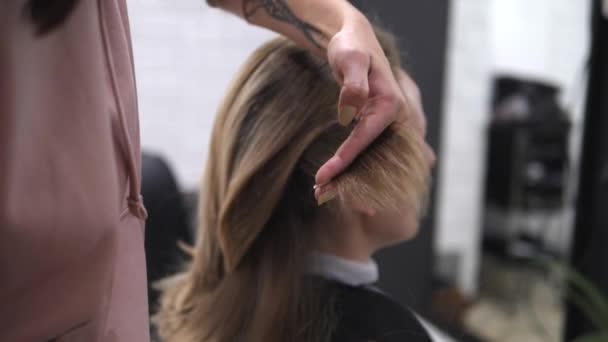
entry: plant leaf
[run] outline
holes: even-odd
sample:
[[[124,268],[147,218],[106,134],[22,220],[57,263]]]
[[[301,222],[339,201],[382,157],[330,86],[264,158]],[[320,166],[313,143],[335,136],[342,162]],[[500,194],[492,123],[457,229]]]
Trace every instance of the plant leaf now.
[[[590,306],[587,309],[580,307],[582,311],[595,311],[595,315],[599,317],[590,316],[586,317],[592,320],[602,322],[598,329],[608,329],[608,299],[595,285],[585,278],[579,273],[569,266],[561,263],[554,263],[553,268],[564,275],[566,280],[572,285],[572,290],[567,292],[569,296],[573,296],[575,291],[588,299],[584,301]]]
[[[599,316],[594,305],[587,296],[579,291],[568,291],[566,299],[575,305],[593,325],[599,330],[608,329],[607,323],[603,321],[601,316]]]
[[[597,333],[590,335],[579,337],[571,341],[572,342],[607,342],[608,340],[608,332],[599,332],[601,333]]]

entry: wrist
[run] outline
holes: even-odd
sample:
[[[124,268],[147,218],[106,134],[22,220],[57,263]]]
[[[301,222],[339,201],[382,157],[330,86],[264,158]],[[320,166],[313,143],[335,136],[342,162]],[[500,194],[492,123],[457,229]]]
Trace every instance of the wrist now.
[[[322,33],[320,39],[320,44],[326,50],[330,40],[339,32],[344,30],[353,28],[363,24],[369,24],[366,17],[353,6],[349,2],[340,0],[336,1],[330,1],[324,0],[325,6],[318,6],[313,13],[309,6],[310,13],[306,14],[310,21]],[[302,7],[307,7],[303,3]]]
[[[370,25],[365,16],[346,0],[275,0],[271,2],[263,2],[259,0],[207,0],[215,5],[239,15],[252,24],[270,29],[289,38],[298,44],[309,49],[320,57],[326,58],[327,48],[332,38],[338,33],[350,26],[355,30],[360,29],[360,25]]]
[[[344,14],[342,20],[342,25],[341,29],[355,30],[355,29],[364,27],[367,28],[371,28],[372,26],[367,17],[357,9],[352,6],[353,5],[348,4],[349,9],[344,11]]]

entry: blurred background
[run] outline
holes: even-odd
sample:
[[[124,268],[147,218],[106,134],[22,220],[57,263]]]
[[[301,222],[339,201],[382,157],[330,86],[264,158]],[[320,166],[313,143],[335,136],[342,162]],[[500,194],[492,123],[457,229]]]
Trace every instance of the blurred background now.
[[[448,341],[571,341],[585,336],[590,341],[608,341],[608,173],[608,70],[608,0],[435,0],[419,1],[363,0],[352,2],[399,38],[406,66],[421,89],[429,126],[429,140],[438,156],[431,209],[417,238],[378,254],[381,271],[380,286],[434,324]],[[146,238],[150,282],[173,272],[179,263],[175,239],[192,241],[199,179],[202,175],[215,111],[234,73],[255,48],[275,34],[246,24],[241,20],[206,6],[202,0],[128,0],[139,94],[144,161],[143,194],[150,214]],[[157,295],[150,290],[152,304]]]

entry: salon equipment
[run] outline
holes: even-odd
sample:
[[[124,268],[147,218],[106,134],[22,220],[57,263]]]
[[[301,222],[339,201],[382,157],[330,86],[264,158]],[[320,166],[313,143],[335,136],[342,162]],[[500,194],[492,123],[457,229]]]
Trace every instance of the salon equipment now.
[[[527,80],[506,76],[496,78],[493,103],[493,114],[487,133],[488,144],[485,189],[484,243],[485,250],[512,257],[531,257],[537,249],[557,247],[548,245],[547,237],[560,223],[568,160],[568,140],[570,128],[569,118],[557,103],[558,89],[550,84],[534,80]]]

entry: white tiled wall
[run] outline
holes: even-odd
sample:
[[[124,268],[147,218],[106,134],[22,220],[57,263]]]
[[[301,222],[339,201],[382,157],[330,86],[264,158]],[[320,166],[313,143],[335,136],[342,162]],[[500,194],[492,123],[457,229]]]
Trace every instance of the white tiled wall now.
[[[445,88],[444,115],[440,173],[439,177],[440,189],[438,201],[438,217],[436,249],[439,253],[458,255],[457,274],[459,285],[470,293],[474,290],[478,258],[478,248],[482,186],[485,147],[484,140],[484,131],[488,118],[487,108],[489,99],[493,52],[490,33],[493,24],[489,15],[491,3],[486,0],[462,0],[452,2],[450,18],[446,81]]]
[[[484,129],[488,119],[488,105],[491,75],[498,70],[532,74],[557,82],[566,88],[566,94],[575,94],[575,76],[582,66],[587,44],[587,22],[588,0],[451,0],[447,73],[444,107],[445,118],[440,181],[442,190],[438,200],[439,217],[437,247],[438,253],[459,253],[458,284],[469,293],[474,293],[477,268],[481,190],[485,152]],[[207,143],[215,110],[233,74],[254,48],[274,34],[258,28],[250,27],[239,19],[206,6],[203,0],[128,0],[129,5],[140,102],[142,141],[144,148],[160,153],[169,160],[183,189],[195,189],[206,158]]]
[[[129,8],[139,97],[142,140],[143,149],[160,153],[170,162],[183,189],[196,189],[206,160],[207,145],[216,109],[232,77],[249,54],[264,41],[273,36],[271,32],[248,25],[242,20],[219,10],[208,7],[204,0],[128,0]]]

